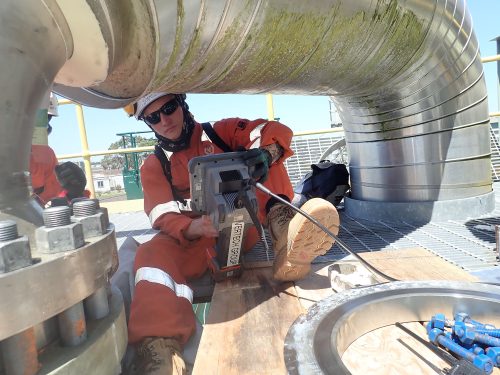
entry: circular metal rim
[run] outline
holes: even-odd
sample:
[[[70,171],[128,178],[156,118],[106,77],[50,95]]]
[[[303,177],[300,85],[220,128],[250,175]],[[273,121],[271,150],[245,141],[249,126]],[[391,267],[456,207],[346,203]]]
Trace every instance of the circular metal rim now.
[[[422,321],[427,320],[434,314],[440,312],[452,317],[454,312],[467,311],[471,316],[496,324],[500,321],[500,286],[466,282],[444,281],[404,281],[376,285],[365,288],[351,290],[331,296],[313,305],[306,314],[298,318],[290,328],[285,339],[284,357],[287,370],[289,374],[331,374],[342,375],[351,373],[341,360],[342,353],[355,339],[372,330],[398,322]]]

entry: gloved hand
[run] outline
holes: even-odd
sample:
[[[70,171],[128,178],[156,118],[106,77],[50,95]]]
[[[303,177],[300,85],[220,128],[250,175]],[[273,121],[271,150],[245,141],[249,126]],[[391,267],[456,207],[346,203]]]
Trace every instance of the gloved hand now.
[[[67,196],[69,200],[79,197],[82,197],[85,189],[86,183],[86,179],[85,175],[83,171],[79,166],[72,162],[65,162],[55,167],[56,176],[58,180],[61,185],[67,192]]]
[[[259,148],[254,148],[245,152],[242,157],[245,163],[249,168],[250,173],[252,178],[258,182],[262,183],[267,180],[269,172],[269,156],[267,151]]]

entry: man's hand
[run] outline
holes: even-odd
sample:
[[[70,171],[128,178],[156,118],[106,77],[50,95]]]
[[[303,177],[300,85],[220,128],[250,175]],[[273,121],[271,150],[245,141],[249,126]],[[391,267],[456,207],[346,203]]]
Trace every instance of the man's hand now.
[[[218,231],[214,226],[209,216],[205,215],[193,220],[188,227],[184,232],[184,237],[189,240],[194,240],[199,238],[203,236],[212,238],[218,236]]]
[[[254,148],[245,152],[242,157],[245,163],[249,168],[251,172],[251,177],[257,181],[261,183],[267,180],[268,175],[269,171],[269,152],[265,150],[258,148]]]
[[[63,189],[67,191],[67,195],[70,200],[78,197],[82,197],[85,189],[86,183],[86,178],[84,173],[80,167],[72,162],[65,162],[55,167],[55,171],[57,178]]]

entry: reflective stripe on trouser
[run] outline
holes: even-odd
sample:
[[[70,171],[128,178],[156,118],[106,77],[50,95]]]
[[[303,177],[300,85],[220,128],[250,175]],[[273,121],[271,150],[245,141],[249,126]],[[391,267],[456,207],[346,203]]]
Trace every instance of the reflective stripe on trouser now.
[[[172,337],[178,339],[183,345],[195,330],[195,318],[189,296],[187,281],[200,276],[207,270],[207,264],[205,252],[206,247],[213,247],[214,243],[213,239],[202,239],[198,241],[193,241],[189,247],[183,249],[176,240],[166,235],[160,233],[138,248],[134,266],[137,278],[131,308],[128,328],[129,334],[129,343],[137,343],[148,337]]]
[[[169,288],[175,293],[177,297],[182,297],[187,299],[191,304],[193,301],[193,292],[191,288],[185,284],[177,284],[169,274],[157,268],[149,267],[141,267],[136,271],[135,282],[135,286],[141,281],[146,281],[159,284]]]

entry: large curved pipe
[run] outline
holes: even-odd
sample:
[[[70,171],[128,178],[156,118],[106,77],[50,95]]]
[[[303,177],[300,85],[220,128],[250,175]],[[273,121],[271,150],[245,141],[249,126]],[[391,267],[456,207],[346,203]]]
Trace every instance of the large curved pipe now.
[[[34,26],[58,13],[54,26],[36,45],[36,27],[19,32],[8,23],[2,23],[3,47],[9,49],[10,38],[27,51],[22,59],[9,50],[0,63],[10,75],[2,74],[4,102],[22,103],[15,115],[8,105],[1,107],[3,160],[20,153],[14,164],[3,167],[10,180],[27,170],[27,144],[31,131],[33,111],[53,78],[59,93],[86,104],[106,108],[122,106],[146,92],[159,89],[173,92],[254,93],[270,92],[333,95],[344,124],[351,165],[352,202],[380,202],[385,209],[418,202],[419,209],[427,203],[465,201],[469,204],[474,197],[491,197],[481,201],[479,213],[492,210],[488,116],[486,91],[478,45],[464,0],[361,0],[348,2],[336,0],[215,1],[189,0],[173,2],[129,1],[117,7],[114,1],[17,1],[10,0],[2,4],[4,17],[13,19],[23,13],[12,10],[24,8],[28,14],[37,7],[44,9],[29,19]],[[13,181],[0,186],[0,200],[9,204],[26,195],[26,189],[11,188],[23,183]],[[15,123],[27,126],[8,126]]]
[[[21,0],[0,2],[0,66],[2,70],[0,77],[0,176],[0,220],[13,217],[20,218],[21,232],[31,234],[33,229],[32,224],[39,225],[43,223],[40,210],[28,200],[29,194],[29,179],[28,168],[32,134],[34,129],[35,115],[52,83],[57,73],[71,55],[73,49],[70,30],[61,11],[52,4],[38,1]]]
[[[152,16],[152,34],[156,47],[154,56],[147,55],[147,48],[137,47],[137,53],[150,57],[155,68],[143,73],[139,86],[136,79],[133,87],[146,91],[160,89],[174,92],[251,93],[269,92],[332,95],[344,124],[349,154],[353,201],[371,202],[396,203],[453,201],[488,195],[491,191],[489,138],[487,96],[478,44],[472,28],[472,21],[464,0],[407,0],[311,1],[291,0],[235,2],[209,2],[199,0],[164,4],[156,3],[150,9]],[[90,105],[108,107],[122,105],[138,92],[124,89],[128,82],[105,83],[81,90],[58,85],[59,92]],[[491,211],[493,202],[490,196],[478,213]]]

